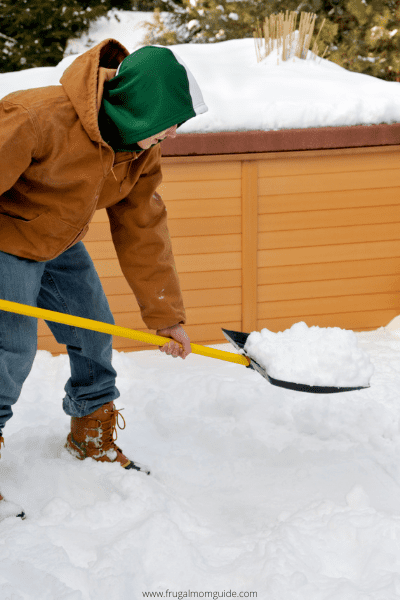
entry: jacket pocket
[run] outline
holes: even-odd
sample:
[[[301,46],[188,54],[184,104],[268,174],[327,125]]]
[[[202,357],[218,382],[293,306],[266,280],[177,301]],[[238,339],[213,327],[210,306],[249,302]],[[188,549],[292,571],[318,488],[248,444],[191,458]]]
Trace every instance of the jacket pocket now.
[[[81,229],[70,225],[48,213],[43,213],[31,220],[25,220],[22,218],[0,213],[0,250],[7,253],[37,261],[45,261],[54,258],[60,254],[79,237]]]

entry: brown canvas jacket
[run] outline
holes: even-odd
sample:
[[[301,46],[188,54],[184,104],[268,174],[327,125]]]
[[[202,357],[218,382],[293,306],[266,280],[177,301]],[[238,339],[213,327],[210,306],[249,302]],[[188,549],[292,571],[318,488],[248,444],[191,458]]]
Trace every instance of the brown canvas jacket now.
[[[112,236],[122,271],[135,295],[144,321],[149,328],[157,329],[185,322],[185,313],[168,231],[165,205],[156,190],[162,180],[160,145],[155,146],[141,153],[115,152],[101,137],[97,119],[105,81],[113,77],[119,64],[129,53],[118,41],[108,38],[80,56],[65,70],[59,85],[14,92],[0,100],[0,251],[37,261],[52,260],[84,237],[95,210],[107,208]]]

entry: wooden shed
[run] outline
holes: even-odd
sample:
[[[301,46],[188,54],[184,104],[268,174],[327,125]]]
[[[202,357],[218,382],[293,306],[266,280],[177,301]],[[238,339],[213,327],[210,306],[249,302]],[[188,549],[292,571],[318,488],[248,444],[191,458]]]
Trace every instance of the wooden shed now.
[[[334,326],[356,330],[369,330],[385,325],[400,312],[400,124],[271,131],[183,134],[162,143],[164,180],[158,190],[167,205],[170,231],[187,313],[187,330],[193,343],[208,344],[225,342],[220,327],[249,331],[266,327],[273,331],[284,330],[299,321],[323,327]],[[122,274],[111,239],[106,210],[96,213],[84,242],[95,263],[118,325],[146,331],[134,297]],[[56,354],[67,351],[55,341],[45,323],[39,322],[39,348]],[[143,345],[128,339],[114,338],[114,349],[126,351],[144,349]]]

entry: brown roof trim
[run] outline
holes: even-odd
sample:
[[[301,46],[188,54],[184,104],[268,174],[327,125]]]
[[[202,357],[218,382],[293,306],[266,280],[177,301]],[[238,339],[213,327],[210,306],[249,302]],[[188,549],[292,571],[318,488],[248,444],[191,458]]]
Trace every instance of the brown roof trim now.
[[[169,138],[161,143],[162,156],[178,156],[249,153],[303,150],[309,150],[394,145],[400,144],[400,123],[388,124],[350,126],[344,127],[331,127],[281,130],[277,131],[255,131],[179,134],[173,139]]]

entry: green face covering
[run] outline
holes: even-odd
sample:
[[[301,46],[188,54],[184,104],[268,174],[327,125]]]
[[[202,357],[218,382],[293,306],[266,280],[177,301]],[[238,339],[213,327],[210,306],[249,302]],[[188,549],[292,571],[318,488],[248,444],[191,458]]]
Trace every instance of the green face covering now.
[[[112,146],[115,151],[143,151],[137,142],[157,134],[175,125],[180,125],[199,114],[207,111],[200,89],[192,74],[180,58],[169,48],[157,46],[146,46],[131,54],[122,61],[115,77],[105,84],[99,116],[99,126],[103,139]]]

